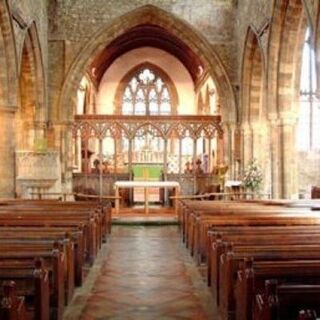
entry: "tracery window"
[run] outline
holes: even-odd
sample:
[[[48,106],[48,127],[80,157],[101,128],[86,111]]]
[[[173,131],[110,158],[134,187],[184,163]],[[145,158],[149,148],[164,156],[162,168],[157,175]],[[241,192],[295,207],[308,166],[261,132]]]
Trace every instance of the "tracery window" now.
[[[300,85],[300,108],[298,125],[297,136],[297,147],[299,151],[320,150],[320,134],[319,130],[320,126],[320,105],[319,100],[316,95],[317,84],[316,81],[316,65],[314,49],[312,45],[311,31],[309,27],[306,32],[306,33],[302,56],[302,63]]]
[[[154,70],[148,67],[140,68],[129,81],[124,90],[122,98],[122,114],[127,115],[170,115],[173,111],[173,98],[168,83]]]

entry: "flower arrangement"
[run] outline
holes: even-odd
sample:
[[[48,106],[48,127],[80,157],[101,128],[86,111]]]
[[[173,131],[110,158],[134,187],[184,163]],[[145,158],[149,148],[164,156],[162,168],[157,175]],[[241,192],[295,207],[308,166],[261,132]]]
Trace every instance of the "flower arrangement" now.
[[[258,191],[261,186],[263,180],[263,176],[262,171],[259,165],[258,164],[256,159],[252,159],[249,163],[244,173],[243,184],[246,188],[250,189],[252,192],[257,191]]]

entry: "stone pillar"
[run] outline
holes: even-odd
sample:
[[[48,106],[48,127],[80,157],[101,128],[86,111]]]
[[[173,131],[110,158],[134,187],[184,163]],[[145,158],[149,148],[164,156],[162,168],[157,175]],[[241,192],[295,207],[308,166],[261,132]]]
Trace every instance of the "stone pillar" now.
[[[168,140],[166,137],[164,140],[164,146],[163,163],[163,175],[164,181],[167,181],[168,179],[167,174],[168,176]],[[165,206],[168,206],[169,203],[168,190],[167,188],[164,188],[164,202]]]
[[[100,136],[99,141],[99,163],[100,161],[99,168],[99,192],[100,200],[103,195],[103,140]]]
[[[230,123],[228,127],[228,141],[229,139],[228,148],[229,146],[228,150],[229,168],[230,168],[229,175],[230,179],[235,180],[238,175],[236,163],[235,154],[235,138],[234,140],[236,129],[236,124],[234,123]]]
[[[63,192],[70,193],[73,189],[73,156],[72,152],[73,144],[72,146],[73,140],[71,127],[73,123],[65,123],[56,127],[57,131],[57,139],[59,140],[60,152],[61,174],[61,183],[62,181],[61,190]],[[89,162],[85,164],[86,166],[85,170],[88,170]]]
[[[0,168],[0,198],[10,198],[14,197],[15,193],[15,162],[14,158],[15,144],[15,108],[0,108]]]
[[[252,129],[249,123],[245,123],[243,126],[243,165],[244,169],[245,169],[250,161],[253,157],[253,134]]]
[[[251,137],[252,149],[252,157],[254,158],[260,163],[262,149],[261,146],[260,135],[261,133],[260,122],[256,122],[251,125],[251,133],[252,139]]]
[[[282,152],[281,156],[282,164],[282,198],[298,198],[298,169],[297,162],[296,139],[296,130],[297,116],[291,115],[283,115],[281,121],[281,138],[282,146],[281,144]]]
[[[282,194],[282,164],[281,157],[282,159],[281,147],[282,143],[281,142],[281,131],[280,120],[273,116],[270,120],[270,143],[271,159],[270,163],[272,188],[271,187],[272,198],[281,198]]]
[[[296,130],[297,116],[290,113],[284,114],[283,113],[280,118],[274,117],[270,119],[271,139],[271,161],[272,183],[272,195],[276,198],[295,198],[298,194],[298,168],[297,163],[296,140]]]
[[[267,193],[271,193],[270,186],[271,182],[270,173],[270,161],[271,157],[270,142],[270,131],[266,121],[261,120],[256,122],[251,125],[252,131],[252,156],[257,160],[258,164],[261,168],[263,173],[264,173],[262,185],[268,187],[268,189],[262,188],[261,191]]]

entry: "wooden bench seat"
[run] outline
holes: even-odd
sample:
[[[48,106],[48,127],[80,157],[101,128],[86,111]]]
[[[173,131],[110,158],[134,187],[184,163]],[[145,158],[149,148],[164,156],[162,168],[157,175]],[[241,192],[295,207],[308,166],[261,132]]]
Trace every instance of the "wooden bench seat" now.
[[[220,268],[219,277],[219,292],[217,293],[219,296],[219,309],[224,318],[228,319],[234,317],[235,309],[235,297],[234,292],[235,286],[235,282],[240,263],[246,258],[252,258],[255,260],[315,260],[319,259],[320,253],[320,249],[319,245],[311,245],[298,245],[252,246],[236,246],[227,252],[221,255],[219,270]]]
[[[16,289],[16,285],[14,281],[4,281],[0,289],[1,290],[0,295],[0,319],[13,320],[26,320],[30,318],[27,315],[25,304],[25,300],[24,296],[20,296]],[[42,318],[47,320],[49,318]]]
[[[44,262],[45,269],[47,269],[49,273],[50,301],[50,311],[54,316],[55,319],[62,319],[65,302],[65,257],[63,252],[56,245],[52,248],[48,249],[42,248],[38,250],[35,247],[32,251],[27,247],[14,247],[5,251],[0,249],[0,265],[4,268],[10,269],[17,263],[29,264],[30,268],[34,265],[34,261],[41,258]],[[12,280],[10,274],[8,274],[2,279]]]
[[[234,241],[238,237],[247,237],[249,239],[255,236],[262,237],[266,236],[268,238],[273,235],[280,236],[291,234],[292,236],[297,235],[298,239],[305,238],[315,235],[319,236],[320,232],[320,226],[254,226],[242,227],[216,226],[208,231],[208,243],[207,254],[208,258],[207,262],[208,270],[208,285],[211,286],[211,277],[217,278],[217,273],[212,274],[212,270],[217,270],[217,266],[219,265],[220,255],[225,252],[227,243],[226,241]]]
[[[196,227],[190,233],[188,237],[189,247],[192,253],[199,254],[205,259],[206,258],[208,243],[208,230],[213,227],[218,226],[269,226],[273,225],[275,226],[314,225],[320,225],[319,214],[300,212],[302,213],[292,213],[288,212],[282,213],[263,213],[261,212],[257,214],[247,214],[247,213],[232,215],[227,214],[218,216],[212,215],[213,216],[204,215],[198,218]]]
[[[75,276],[74,272],[75,268],[75,259],[73,243],[68,239],[64,239],[58,242],[56,240],[36,239],[37,240],[31,239],[24,240],[18,239],[4,239],[0,241],[0,255],[4,256],[7,251],[13,251],[21,253],[43,252],[47,250],[52,250],[52,248],[58,248],[63,254],[63,274],[65,285],[65,302],[68,303],[72,298],[74,292],[75,284]]]
[[[74,253],[74,281],[76,286],[81,286],[83,281],[83,267],[85,256],[83,240],[83,234],[81,231],[72,229],[65,229],[57,230],[57,228],[6,228],[0,227],[0,241],[26,241],[26,240],[30,241],[43,240],[60,241],[71,244],[73,248]],[[73,253],[69,249],[65,253],[69,256]]]
[[[98,251],[99,247],[97,244],[96,227],[94,219],[85,217],[84,218],[78,217],[74,217],[68,218],[62,217],[55,215],[51,216],[39,215],[24,215],[18,214],[16,215],[12,214],[9,219],[6,215],[0,216],[0,227],[49,227],[53,228],[57,227],[61,228],[72,228],[82,230],[85,239],[84,243],[86,256],[86,260],[91,264],[93,263]]]
[[[39,259],[34,262],[30,260],[0,260],[0,280],[5,280],[4,284],[8,278],[12,279],[8,285],[7,292],[3,298],[2,296],[2,301],[5,304],[6,295],[13,295],[10,291],[14,290],[14,296],[24,296],[24,313],[27,315],[25,319],[30,319],[49,320],[50,316],[50,299],[49,294],[50,290],[49,277],[49,272],[45,269],[43,261]],[[7,304],[5,308],[7,313],[12,313],[14,306]],[[52,314],[51,318],[55,317],[55,310],[51,310]],[[14,279],[14,285],[12,282]]]
[[[256,261],[248,260],[243,263],[243,268],[239,269],[237,273],[237,277],[235,289],[236,311],[236,320],[252,320],[253,316],[253,311],[256,295],[263,293],[265,286],[265,281],[269,279],[277,279],[279,284],[320,284],[320,260],[306,260],[272,261]]]
[[[111,230],[111,204],[99,204],[91,202],[67,203],[56,201],[13,201],[0,202],[0,278],[4,281],[14,280],[16,284],[15,288],[16,294],[25,296],[22,308],[27,315],[38,308],[32,307],[36,297],[32,275],[34,274],[34,259],[43,259],[43,267],[47,270],[49,287],[46,291],[50,300],[49,317],[53,319],[62,319],[64,304],[71,300],[75,285],[81,285],[83,278],[83,266],[85,261],[92,264],[102,244],[106,239]],[[43,319],[36,316],[35,319]]]
[[[279,287],[285,285],[289,286],[298,284],[302,286],[320,284],[320,273],[319,269],[320,257],[320,227],[319,202],[270,201],[264,202],[255,201],[181,201],[179,219],[181,227],[182,238],[197,262],[208,264],[208,283],[211,287],[218,307],[221,319],[252,319],[257,294],[261,294],[264,287],[264,282],[270,277],[279,280]],[[302,304],[296,311],[294,319],[298,319],[300,310],[314,307]],[[253,268],[247,267],[249,260]]]
[[[295,245],[302,244],[316,244],[320,243],[320,229],[316,232],[312,233],[305,232],[301,232],[298,230],[290,234],[284,233],[271,233],[273,232],[266,233],[262,232],[258,233],[248,233],[240,235],[238,234],[227,234],[220,235],[211,243],[210,258],[208,261],[208,274],[210,274],[212,278],[209,284],[218,280],[218,268],[221,254],[225,253],[228,243],[232,243],[233,246],[238,245],[267,245],[265,244],[272,245],[291,244]]]
[[[301,309],[311,309],[320,314],[320,285],[313,285],[289,284],[279,285],[277,280],[268,280],[266,283],[266,287],[265,292],[256,296],[256,300],[253,317],[254,320],[298,319],[299,315]]]

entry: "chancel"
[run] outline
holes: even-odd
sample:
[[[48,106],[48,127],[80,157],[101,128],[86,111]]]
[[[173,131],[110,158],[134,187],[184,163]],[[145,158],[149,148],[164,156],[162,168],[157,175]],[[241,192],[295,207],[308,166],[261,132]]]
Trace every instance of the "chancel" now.
[[[149,319],[278,320],[317,320],[320,316],[320,55],[320,1],[308,0],[72,0],[0,0],[0,320]]]

